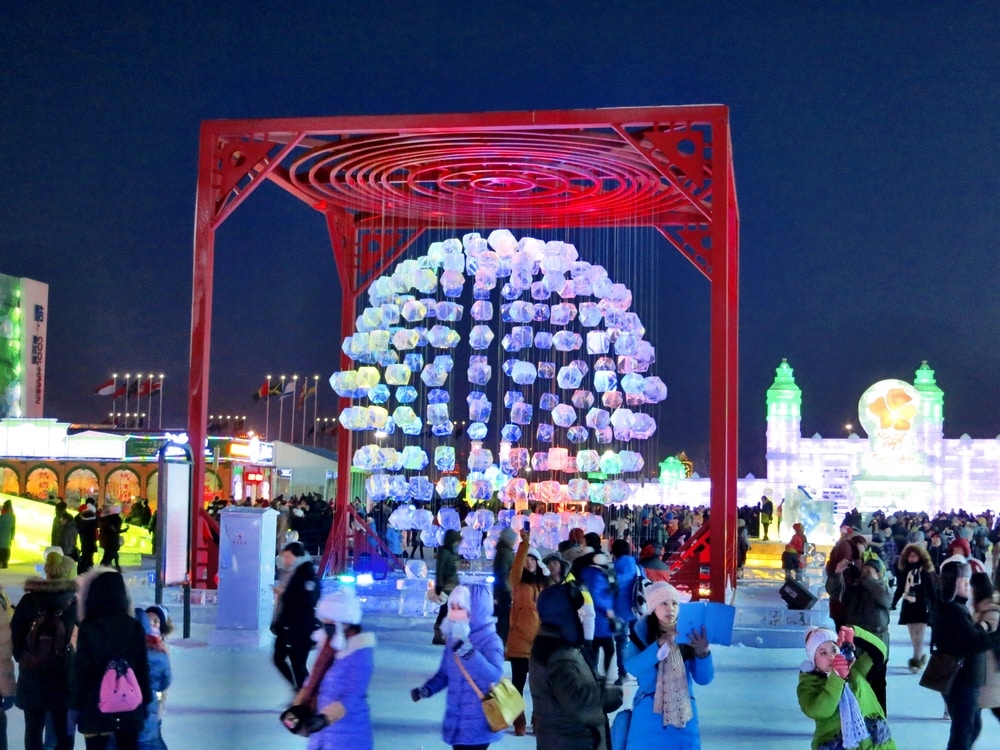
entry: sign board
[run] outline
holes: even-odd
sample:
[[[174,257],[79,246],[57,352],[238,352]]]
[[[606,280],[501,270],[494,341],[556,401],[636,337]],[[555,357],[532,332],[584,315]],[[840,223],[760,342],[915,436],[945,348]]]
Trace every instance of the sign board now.
[[[158,540],[163,568],[163,581],[166,586],[182,584],[187,581],[190,561],[189,544],[190,527],[192,466],[188,461],[180,462],[163,460],[159,473],[158,513],[161,517],[160,536]]]

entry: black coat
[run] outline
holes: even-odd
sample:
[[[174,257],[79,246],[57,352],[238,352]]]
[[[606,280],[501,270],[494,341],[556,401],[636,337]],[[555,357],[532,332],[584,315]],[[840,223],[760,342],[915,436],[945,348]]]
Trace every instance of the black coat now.
[[[121,614],[87,619],[80,623],[72,674],[70,706],[78,710],[78,726],[81,733],[91,734],[126,729],[141,730],[144,726],[146,707],[152,700],[145,632],[141,623],[129,615]],[[101,681],[109,660],[124,657],[132,668],[142,692],[143,704],[130,712],[111,714],[101,713],[98,707]]]
[[[26,579],[24,586],[25,593],[16,607],[11,620],[12,648],[14,659],[20,661],[26,651],[26,639],[36,616],[43,610],[62,610],[62,618],[68,640],[77,621],[76,585],[74,580],[48,580],[34,577]],[[59,665],[50,670],[31,670],[20,667],[17,681],[16,704],[21,709],[36,710],[66,707],[69,697],[69,682],[71,653],[68,649],[66,655]]]
[[[86,510],[78,515],[76,521],[78,532],[81,553],[93,555],[97,549],[98,520],[95,514]]]
[[[290,643],[310,643],[312,634],[317,627],[315,616],[315,607],[319,599],[320,589],[312,562],[306,559],[299,563],[288,579],[280,597],[279,610],[275,619],[275,634]]]
[[[932,621],[932,642],[938,650],[951,655],[964,658],[964,662],[955,679],[955,686],[977,687],[983,685],[986,677],[984,651],[1000,648],[1000,631],[988,633],[973,621],[964,599],[957,598],[953,601],[939,603]]]
[[[115,552],[121,547],[121,531],[123,524],[120,514],[113,513],[99,517],[98,521],[99,537],[101,547],[106,551]]]

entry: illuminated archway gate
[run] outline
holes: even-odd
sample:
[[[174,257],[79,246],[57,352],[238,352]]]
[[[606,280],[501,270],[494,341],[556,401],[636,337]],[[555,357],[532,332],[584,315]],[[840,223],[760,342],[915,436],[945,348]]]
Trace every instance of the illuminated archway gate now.
[[[201,124],[194,249],[188,428],[192,446],[202,446],[206,438],[215,232],[257,186],[268,179],[318,211],[325,219],[342,288],[342,339],[352,333],[357,299],[427,228],[653,227],[710,282],[710,357],[711,599],[720,602],[735,583],[738,372],[738,216],[727,107],[718,105],[587,110],[212,121]],[[342,428],[339,432],[338,511],[347,502],[352,451],[352,432]],[[346,561],[346,534],[327,547],[323,568],[341,569]],[[194,449],[195,502],[199,504],[205,466],[204,452]],[[199,538],[198,514],[192,513],[192,539]],[[191,571],[196,570],[196,550],[192,550]]]

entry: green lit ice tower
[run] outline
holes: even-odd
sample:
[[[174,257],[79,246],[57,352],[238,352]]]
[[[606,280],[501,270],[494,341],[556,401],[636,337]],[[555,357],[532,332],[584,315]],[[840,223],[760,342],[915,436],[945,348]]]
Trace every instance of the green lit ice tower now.
[[[795,383],[793,370],[784,358],[776,369],[776,377],[767,392],[767,450],[766,455],[768,480],[774,487],[779,496],[783,495],[784,489],[795,484],[798,473],[798,456],[801,437],[801,390]]]
[[[44,400],[44,370],[48,287],[43,283],[24,278],[18,278],[0,274],[0,418],[13,417],[39,418],[43,416]]]
[[[915,372],[914,388],[920,393],[919,418],[915,423],[916,430],[916,449],[927,456],[929,465],[933,465],[936,458],[942,455],[943,423],[943,392],[936,384],[935,371],[929,367],[926,359]]]
[[[0,274],[0,418],[21,416],[20,400],[22,387],[21,382],[21,333],[20,310],[20,284],[17,278]]]

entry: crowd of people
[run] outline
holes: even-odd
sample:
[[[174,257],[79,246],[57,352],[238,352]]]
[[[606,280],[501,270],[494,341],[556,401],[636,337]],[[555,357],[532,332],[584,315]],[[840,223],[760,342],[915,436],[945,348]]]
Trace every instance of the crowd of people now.
[[[441,735],[444,742],[458,750],[483,750],[503,736],[502,728],[491,726],[482,708],[482,698],[504,676],[504,661],[509,661],[513,690],[522,694],[530,686],[533,710],[510,718],[515,736],[533,732],[538,748],[580,748],[697,747],[699,731],[693,684],[708,685],[714,673],[706,632],[677,633],[680,593],[664,579],[663,545],[651,540],[645,558],[637,560],[628,541],[614,539],[608,556],[600,536],[578,529],[553,553],[544,556],[531,545],[529,532],[505,528],[498,539],[493,584],[461,583],[458,574],[458,533],[449,529],[437,554],[434,584],[429,596],[440,605],[430,642],[443,648],[436,672],[409,692],[414,702],[445,693]],[[285,544],[276,591],[274,663],[297,694],[283,718],[290,731],[310,736],[310,749],[340,747],[349,736],[352,747],[369,748],[373,743],[369,706],[357,697],[371,678],[373,638],[362,631],[360,606],[351,591],[342,589],[322,597],[310,557],[298,541]],[[623,684],[632,675],[638,684],[633,705],[612,728],[607,716],[622,706]],[[636,579],[644,580],[644,609],[637,609],[634,593]],[[307,671],[309,650],[316,640],[325,645]],[[342,659],[343,652],[360,653],[363,647],[366,658]],[[334,686],[329,660],[342,671]],[[364,645],[354,649],[350,639],[363,637]]]
[[[825,565],[825,582],[834,629],[815,636],[810,656],[815,670],[847,680],[855,700],[839,700],[833,714],[812,688],[806,691],[807,679],[800,682],[800,704],[804,712],[818,720],[815,747],[824,747],[837,716],[844,721],[844,732],[848,732],[844,711],[858,703],[871,732],[871,743],[860,747],[893,748],[885,719],[890,715],[886,700],[887,667],[890,657],[888,631],[896,610],[899,624],[906,626],[913,650],[907,655],[908,670],[916,675],[926,669],[937,652],[950,658],[955,681],[943,691],[945,717],[951,721],[948,750],[970,749],[981,731],[981,709],[988,708],[1000,719],[1000,674],[998,670],[1000,602],[996,589],[1000,570],[1000,525],[989,513],[978,515],[961,512],[935,514],[899,512],[891,515],[876,512],[862,525],[862,514],[854,510],[846,514]],[[864,685],[850,683],[847,659],[832,652],[853,641],[852,634],[864,634],[857,644],[865,652],[850,669],[864,674]],[[835,679],[835,693],[838,700],[844,693]]]
[[[24,747],[28,750],[40,750],[44,747],[68,750],[74,747],[76,733],[82,734],[87,750],[104,750],[111,743],[120,750],[167,750],[162,735],[162,718],[171,677],[167,639],[173,624],[164,605],[133,609],[124,579],[118,569],[97,565],[78,575],[78,560],[53,547],[46,556],[43,575],[26,578],[23,596],[14,608],[0,586],[0,748],[7,748],[7,713],[17,707],[24,715]]]

